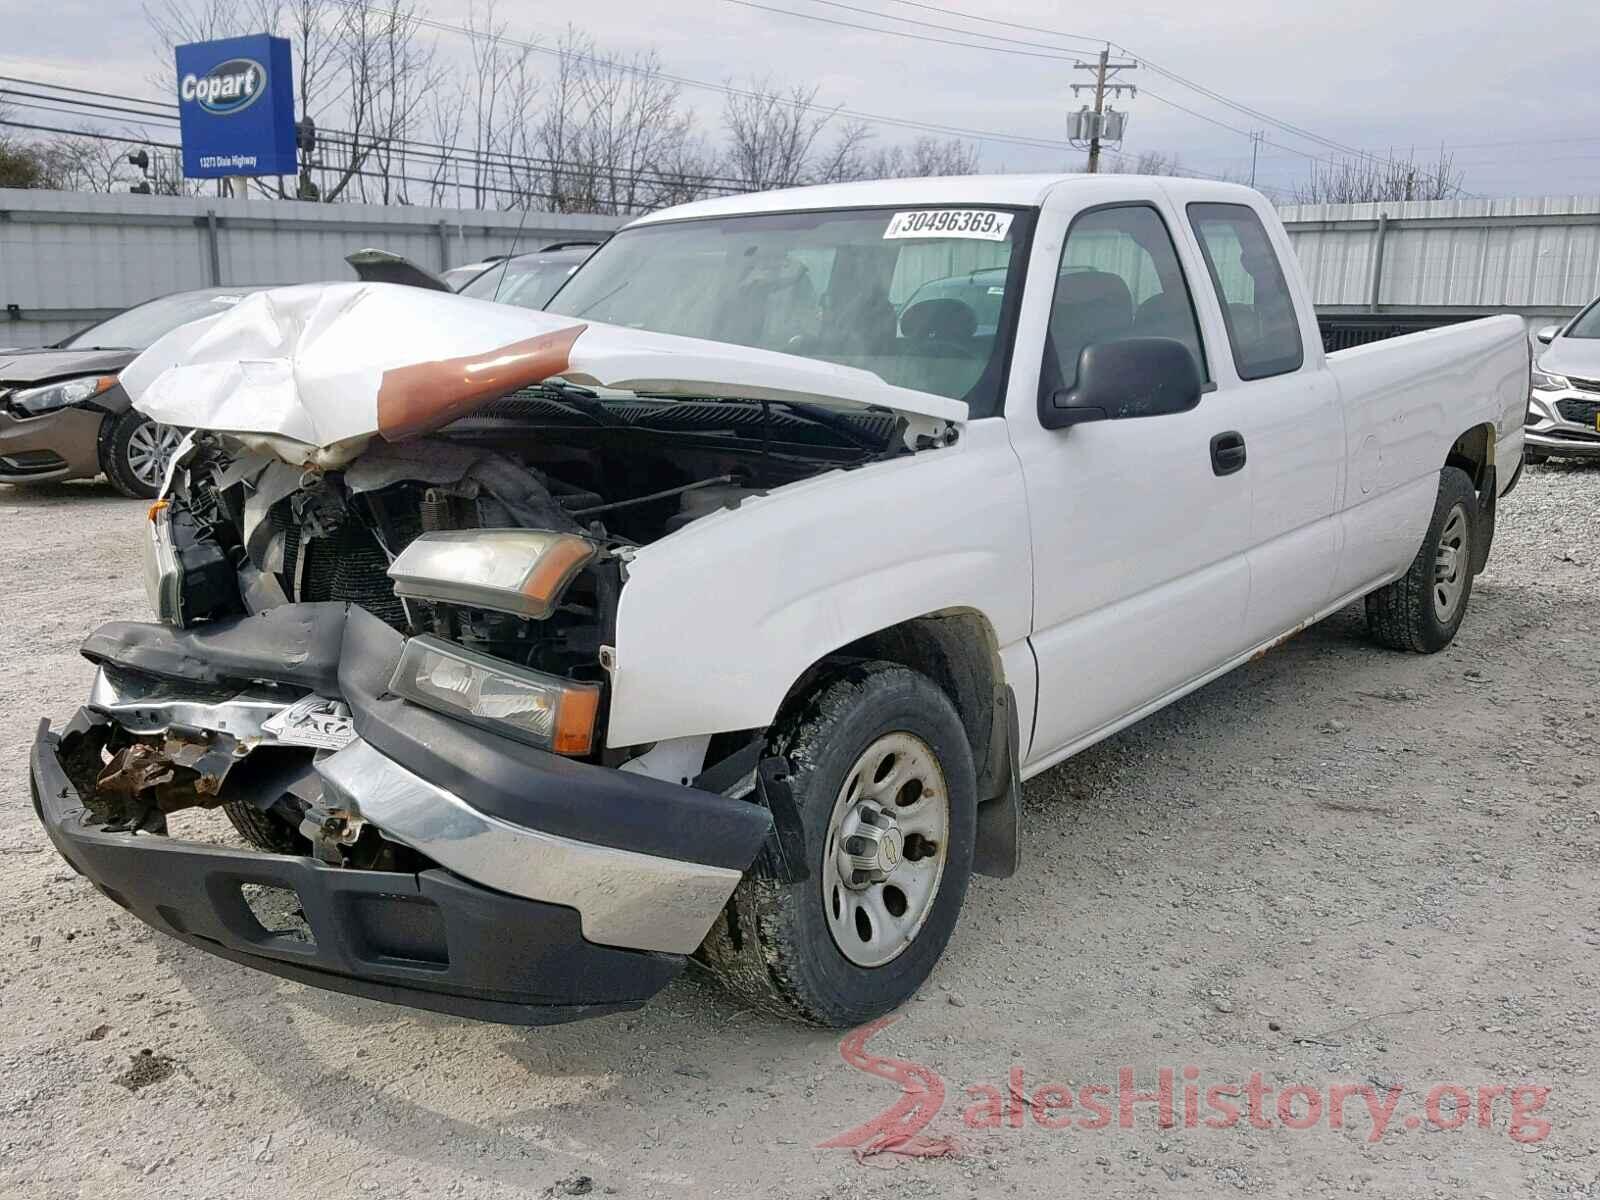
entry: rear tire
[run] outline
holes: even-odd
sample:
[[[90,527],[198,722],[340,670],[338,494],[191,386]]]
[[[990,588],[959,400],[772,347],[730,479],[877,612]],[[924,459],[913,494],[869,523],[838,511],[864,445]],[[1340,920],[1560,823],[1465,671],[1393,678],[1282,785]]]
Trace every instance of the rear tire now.
[[[1451,643],[1467,610],[1473,579],[1472,558],[1480,517],[1477,494],[1464,470],[1446,466],[1441,472],[1433,515],[1417,556],[1404,576],[1366,596],[1367,629],[1376,642],[1393,649],[1433,654]]]
[[[102,427],[100,450],[101,465],[108,480],[117,491],[132,498],[150,499],[158,495],[166,470],[166,466],[181,437],[177,430],[153,421],[137,411],[131,409],[118,417],[108,418]]]
[[[951,700],[929,678],[899,665],[867,661],[827,677],[773,726],[768,745],[791,764],[790,786],[803,824],[809,878],[790,884],[756,876],[744,879],[699,951],[700,960],[729,992],[757,1008],[827,1027],[852,1027],[890,1011],[911,996],[930,974],[954,930],[970,877],[976,823],[976,784],[969,742]]]

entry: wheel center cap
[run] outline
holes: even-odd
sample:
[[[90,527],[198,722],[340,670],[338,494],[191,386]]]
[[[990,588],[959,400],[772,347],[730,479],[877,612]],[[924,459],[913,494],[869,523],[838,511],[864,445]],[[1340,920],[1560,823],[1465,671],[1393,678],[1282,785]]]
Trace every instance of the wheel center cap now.
[[[899,861],[901,856],[903,845],[903,837],[899,830],[895,828],[888,831],[885,837],[879,842],[878,853],[879,861],[885,871],[892,871]]]
[[[904,857],[904,834],[891,814],[873,802],[861,802],[847,819],[839,845],[839,861],[840,875],[847,886],[858,889],[885,881]]]
[[[1456,548],[1451,546],[1440,546],[1436,561],[1436,577],[1442,580],[1453,580],[1456,573],[1458,552]]]

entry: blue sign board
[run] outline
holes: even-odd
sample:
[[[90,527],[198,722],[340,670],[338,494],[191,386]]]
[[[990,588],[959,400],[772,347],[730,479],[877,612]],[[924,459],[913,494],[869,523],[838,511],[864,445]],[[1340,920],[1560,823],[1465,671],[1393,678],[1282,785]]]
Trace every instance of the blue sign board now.
[[[261,34],[175,47],[184,175],[193,178],[295,174],[297,170],[291,48],[288,39]]]

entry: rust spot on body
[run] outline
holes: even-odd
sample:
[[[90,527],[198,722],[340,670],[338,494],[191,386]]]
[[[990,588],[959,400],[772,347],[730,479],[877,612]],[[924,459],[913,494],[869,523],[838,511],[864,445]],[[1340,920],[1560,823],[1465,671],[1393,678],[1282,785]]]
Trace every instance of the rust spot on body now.
[[[588,326],[580,324],[475,354],[394,368],[384,372],[377,395],[378,432],[388,441],[398,441],[435,430],[508,393],[556,376],[569,369],[572,346]]]

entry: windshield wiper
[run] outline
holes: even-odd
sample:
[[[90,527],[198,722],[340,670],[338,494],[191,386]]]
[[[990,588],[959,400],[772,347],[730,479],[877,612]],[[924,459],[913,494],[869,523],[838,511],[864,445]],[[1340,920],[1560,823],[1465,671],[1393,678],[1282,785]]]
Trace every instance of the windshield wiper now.
[[[543,381],[537,389],[541,397],[588,418],[597,425],[605,427],[626,427],[629,423],[608,409],[593,390],[557,379]]]
[[[809,421],[839,434],[859,448],[877,452],[883,451],[887,443],[876,441],[859,429],[840,413],[825,406],[797,400],[761,400],[757,403],[777,405]]]
[[[780,407],[809,422],[837,433],[857,448],[877,453],[884,451],[887,442],[878,442],[858,428],[840,413],[823,405],[792,399],[767,399],[743,397],[701,396],[691,397],[665,393],[635,393],[644,398],[680,402],[691,399],[700,402],[754,404],[766,407]]]

